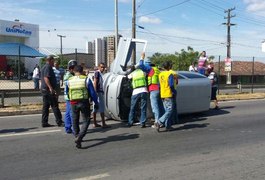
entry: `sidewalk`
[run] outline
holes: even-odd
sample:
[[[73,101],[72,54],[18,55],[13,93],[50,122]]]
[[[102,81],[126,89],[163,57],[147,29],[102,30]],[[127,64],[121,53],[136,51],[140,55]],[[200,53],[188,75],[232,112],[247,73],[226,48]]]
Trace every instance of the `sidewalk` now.
[[[21,106],[15,105],[17,106],[12,106],[8,107],[0,108],[0,116],[8,116],[17,115],[36,114],[40,114],[42,110],[42,104],[31,104],[29,105],[25,105]],[[265,99],[265,93],[252,93],[254,94],[248,93],[244,93],[240,94],[230,94],[224,95],[226,94],[219,95],[217,96],[218,100],[218,101],[222,101],[241,100],[260,99]],[[60,109],[63,113],[65,110],[65,103],[60,103],[59,105],[60,107]]]

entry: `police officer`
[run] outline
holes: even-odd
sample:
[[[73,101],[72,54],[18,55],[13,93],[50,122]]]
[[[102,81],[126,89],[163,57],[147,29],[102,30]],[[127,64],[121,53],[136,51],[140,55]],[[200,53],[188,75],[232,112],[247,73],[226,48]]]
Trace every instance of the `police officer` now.
[[[66,110],[64,119],[65,123],[65,132],[69,134],[73,133],[72,132],[72,121],[71,108],[70,101],[66,92],[66,90],[64,90],[64,98],[66,102]],[[68,70],[66,74],[65,74],[63,79],[65,84],[66,82],[70,77],[74,76],[74,71],[73,71],[75,66],[77,65],[77,61],[75,60],[70,60],[68,63]]]
[[[141,69],[137,69],[130,74],[128,76],[129,79],[132,79],[132,83],[133,91],[131,99],[131,103],[129,116],[128,123],[128,127],[131,127],[133,124],[137,106],[137,102],[139,98],[141,101],[141,114],[140,118],[141,128],[145,128],[146,126],[146,118],[147,102],[148,92],[147,88],[146,75]]]
[[[81,143],[83,138],[86,134],[88,127],[90,123],[90,108],[89,97],[90,99],[91,97],[95,104],[95,108],[99,107],[98,106],[97,95],[95,91],[92,83],[90,79],[83,75],[83,67],[79,65],[77,65],[74,69],[74,76],[70,77],[68,81],[66,81],[66,92],[70,101],[71,107],[72,116],[73,120],[73,124],[74,134],[76,138],[75,141],[77,149],[82,147]],[[82,113],[83,121],[84,121],[80,131],[79,122],[80,112]]]

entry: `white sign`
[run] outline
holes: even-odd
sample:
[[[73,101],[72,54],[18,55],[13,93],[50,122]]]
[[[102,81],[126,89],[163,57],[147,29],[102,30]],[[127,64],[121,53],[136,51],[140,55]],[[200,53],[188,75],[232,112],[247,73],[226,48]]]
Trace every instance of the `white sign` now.
[[[262,52],[265,52],[265,41],[263,42],[262,43]]]
[[[230,58],[225,58],[224,62],[225,60],[225,72],[231,72],[231,63],[232,59]]]
[[[38,25],[36,25],[24,23],[19,22],[15,21],[8,21],[0,20],[0,35],[5,35],[21,37],[31,37],[34,32],[35,35],[35,31],[38,30]]]

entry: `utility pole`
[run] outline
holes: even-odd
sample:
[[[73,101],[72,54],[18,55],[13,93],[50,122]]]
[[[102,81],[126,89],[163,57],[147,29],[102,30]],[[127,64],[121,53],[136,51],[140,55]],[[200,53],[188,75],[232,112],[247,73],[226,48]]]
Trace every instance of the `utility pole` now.
[[[118,0],[115,0],[115,57],[117,52],[118,46]]]
[[[231,11],[235,10],[235,7],[224,11],[226,14],[227,12],[227,17],[224,17],[224,19],[227,19],[227,22],[222,24],[227,26],[227,59],[231,59],[231,42],[230,27],[236,25],[236,24],[231,23],[230,19],[234,17],[237,15],[231,15]],[[231,84],[231,71],[227,71],[227,79],[226,84]],[[232,68],[232,63],[231,66]]]
[[[60,48],[61,60],[62,62],[63,58],[62,45],[62,38],[66,38],[66,36],[60,35],[57,34],[58,37],[60,37]],[[60,63],[61,63],[61,62],[60,61]]]
[[[135,23],[136,19],[136,1],[134,0],[132,0],[132,38],[136,38],[136,21]],[[134,44],[134,48],[132,52],[132,63],[135,64],[136,64],[136,44]]]

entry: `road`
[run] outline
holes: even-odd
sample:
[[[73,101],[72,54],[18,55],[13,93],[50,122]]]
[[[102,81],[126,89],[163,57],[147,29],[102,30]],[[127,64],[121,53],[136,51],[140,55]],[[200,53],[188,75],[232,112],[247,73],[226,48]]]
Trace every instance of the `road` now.
[[[61,127],[40,128],[40,115],[35,115],[0,117],[0,170],[1,178],[6,180],[13,179],[67,179],[90,180],[94,179],[133,180],[145,179],[190,180],[203,180],[207,179],[216,180],[242,180],[265,179],[265,110],[265,100],[249,101],[220,102],[221,110],[210,110],[205,113],[181,116],[182,124],[174,125],[175,130],[171,132],[157,132],[151,128],[142,129],[136,125],[128,129],[123,123],[108,121],[113,127],[109,129],[89,129],[83,143],[83,149],[75,149],[73,135],[66,135]],[[55,124],[53,116],[50,116],[50,123]]]

